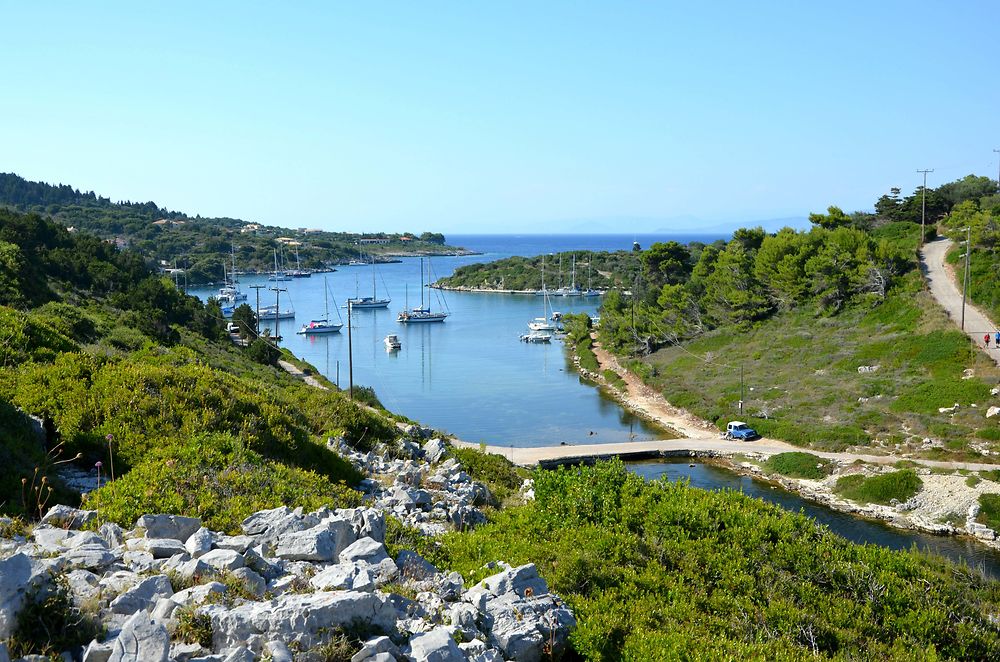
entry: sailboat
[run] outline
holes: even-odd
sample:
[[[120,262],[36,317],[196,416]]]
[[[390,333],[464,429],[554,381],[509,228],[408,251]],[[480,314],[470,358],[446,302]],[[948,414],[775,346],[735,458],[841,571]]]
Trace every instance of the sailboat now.
[[[542,316],[534,319],[528,322],[528,328],[533,332],[555,332],[556,328],[554,324],[549,321],[548,317],[551,312],[545,283],[544,270],[544,257],[543,257],[541,273],[542,277],[542,294],[543,298],[542,305]]]
[[[581,296],[581,290],[576,286],[575,279],[575,253],[573,254],[572,271],[572,281],[571,286],[561,286],[553,292],[554,296]],[[560,270],[560,283],[561,281],[561,268]],[[561,254],[560,256],[560,265],[561,263]]]
[[[285,271],[279,269],[278,254],[277,249],[274,249],[275,269],[273,274],[267,280],[271,282],[277,282],[290,281],[291,277],[287,275]]]
[[[588,260],[588,288],[583,292],[583,296],[591,297],[592,296],[601,296],[603,293],[599,290],[594,289],[592,286],[592,271],[593,253],[591,253]]]
[[[378,299],[376,292],[376,271],[374,254],[371,255],[372,277],[372,296],[368,297],[362,297],[358,296],[347,300],[353,309],[376,309],[387,308],[392,299]]]
[[[324,297],[326,313],[325,318],[318,320],[311,320],[308,324],[304,324],[297,334],[309,335],[339,332],[343,326],[343,322],[331,322],[329,319],[329,291],[326,277],[324,277]],[[339,310],[337,313],[339,318]]]
[[[423,257],[420,261],[421,287],[421,303],[420,307],[400,312],[397,317],[397,321],[404,324],[415,323],[443,322],[450,313],[444,312],[433,312],[429,310],[429,301],[427,306],[424,305],[424,280]]]
[[[287,275],[293,278],[306,278],[311,277],[312,273],[311,271],[301,269],[301,266],[299,256],[299,249],[297,244],[295,249],[296,265],[296,269],[287,271]]]
[[[272,288],[276,294],[276,300],[275,304],[260,308],[258,315],[259,321],[272,321],[284,319],[294,319],[295,313],[292,308],[281,310],[279,304],[280,291],[286,291],[276,287]],[[282,280],[291,280],[285,276],[278,271],[278,263],[277,250],[275,250],[275,271],[273,276],[269,280],[277,281]]]

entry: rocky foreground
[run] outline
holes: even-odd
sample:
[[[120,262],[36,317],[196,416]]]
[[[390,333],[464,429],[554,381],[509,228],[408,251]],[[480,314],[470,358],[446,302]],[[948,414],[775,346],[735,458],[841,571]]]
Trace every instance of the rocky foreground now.
[[[422,448],[411,442],[402,447],[409,460],[353,452],[339,444],[331,444],[369,474],[365,507],[305,513],[285,507],[255,513],[242,523],[242,535],[227,535],[204,528],[199,519],[161,514],[144,515],[127,531],[110,522],[96,528],[98,513],[57,506],[27,533],[0,541],[0,642],[14,635],[20,612],[40,603],[43,597],[65,591],[80,622],[89,619],[100,633],[87,645],[63,652],[63,658],[89,662],[126,661],[243,662],[266,658],[274,662],[322,660],[441,662],[535,660],[561,652],[576,621],[571,611],[552,593],[532,564],[514,568],[500,561],[491,564],[489,577],[469,588],[458,573],[441,571],[411,550],[390,557],[385,545],[387,513],[431,535],[484,520],[477,506],[488,498],[488,488],[470,479],[453,458],[439,463],[445,447],[434,439]],[[9,661],[9,649],[0,643],[0,662]]]

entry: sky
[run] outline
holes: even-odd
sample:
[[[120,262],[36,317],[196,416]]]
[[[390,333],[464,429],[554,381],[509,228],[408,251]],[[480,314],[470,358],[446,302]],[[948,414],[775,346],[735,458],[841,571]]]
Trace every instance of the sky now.
[[[867,209],[893,185],[911,191],[922,182],[918,169],[934,168],[927,181],[933,187],[971,173],[996,177],[1000,144],[1000,3],[991,0],[945,3],[937,1],[743,2],[457,2],[19,2],[0,0],[2,74],[0,92],[0,171],[97,192],[114,200],[148,201],[193,215],[236,217],[273,225],[352,231],[531,232],[638,232],[700,229],[772,219],[801,218],[835,204],[848,210]]]

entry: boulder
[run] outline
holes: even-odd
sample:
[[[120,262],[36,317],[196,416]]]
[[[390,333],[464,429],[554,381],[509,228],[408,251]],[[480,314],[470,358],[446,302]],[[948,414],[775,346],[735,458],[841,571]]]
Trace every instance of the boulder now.
[[[406,648],[408,657],[413,662],[465,662],[466,658],[452,637],[449,629],[442,627],[438,627],[428,632],[414,635],[410,640]]]
[[[205,584],[195,586],[178,592],[171,596],[172,600],[180,605],[197,605],[205,602],[208,598],[210,594],[220,594],[226,592],[226,586],[219,582],[212,581]]]
[[[44,585],[50,581],[50,577],[43,564],[36,561],[22,553],[18,553],[0,562],[0,640],[4,640],[11,636],[16,623],[17,614],[22,606],[27,593]]]
[[[68,565],[75,568],[94,569],[101,569],[111,565],[116,561],[116,557],[108,550],[104,544],[99,545],[87,544],[76,548],[71,549],[64,553],[62,557]]]
[[[336,560],[339,554],[355,540],[355,533],[350,521],[343,519],[329,519],[309,529],[284,535],[278,540],[274,550],[274,556],[290,560],[321,561],[326,562]]]
[[[148,612],[141,611],[136,613],[125,622],[120,633],[114,643],[110,657],[108,662],[167,662],[169,649],[169,636],[165,626],[152,621]]]
[[[386,653],[390,655],[395,659],[399,654],[399,650],[387,636],[379,636],[365,642],[360,650],[352,656],[351,662],[361,662],[372,659],[379,654]]]
[[[394,632],[398,613],[385,598],[376,594],[349,591],[340,593],[284,594],[266,603],[252,602],[229,609],[223,609],[216,605],[204,611],[211,617],[214,634],[213,646],[217,651],[240,645],[254,635],[266,635],[270,638],[290,644],[294,641],[305,650],[324,642],[330,631],[359,622],[386,632]]]
[[[190,536],[185,542],[185,548],[192,558],[198,558],[212,550],[214,542],[212,532],[205,527],[201,527]]]
[[[174,515],[158,514],[156,515],[144,515],[138,518],[135,526],[145,530],[147,538],[166,538],[184,542],[202,526],[201,519]]]
[[[169,580],[166,575],[157,575],[143,580],[139,584],[115,598],[110,604],[111,612],[129,615],[141,610],[149,610],[158,599],[171,597],[174,593]]]
[[[41,519],[42,523],[51,525],[58,528],[76,530],[95,519],[97,515],[96,511],[76,509],[62,504],[58,504],[49,509],[45,516]]]
[[[126,551],[122,557],[122,563],[130,570],[137,573],[142,573],[152,570],[161,561],[156,561],[150,553],[143,551]]]
[[[232,577],[241,583],[246,592],[258,598],[264,595],[266,588],[266,582],[263,577],[249,568],[245,567],[241,567],[232,571]]]
[[[114,523],[104,523],[99,529],[98,533],[110,547],[117,547],[123,544],[124,538],[124,533],[121,527]]]
[[[215,547],[219,549],[230,550],[242,554],[255,543],[253,537],[244,535],[236,536],[228,536],[224,535],[218,537],[215,542]]]
[[[287,646],[281,641],[272,640],[267,642],[266,649],[270,655],[272,662],[293,662],[293,657],[291,652]]]
[[[175,538],[148,538],[140,541],[139,548],[143,549],[152,555],[154,559],[163,559],[170,558],[178,554],[187,555],[187,551],[182,541]]]
[[[429,579],[435,576],[438,572],[437,568],[414,551],[404,550],[399,553],[395,562],[399,570],[400,575],[403,580],[412,580],[421,581]]]
[[[244,567],[245,563],[243,557],[235,551],[227,549],[216,549],[202,555],[198,560],[219,571],[232,571]]]
[[[255,658],[254,654],[244,646],[240,646],[232,651],[225,659],[224,662],[254,662]]]
[[[540,577],[534,564],[527,564],[515,568],[511,568],[486,578],[479,584],[495,596],[501,596],[507,593],[513,593],[522,598],[526,597],[537,596],[548,593],[548,588],[544,579]]]
[[[92,640],[84,650],[82,662],[108,662],[112,652],[114,642],[100,643],[96,640]]]
[[[446,451],[446,444],[439,438],[434,438],[424,444],[422,448],[426,459],[433,464],[438,462],[443,456]]]
[[[386,550],[383,544],[371,538],[365,537],[352,543],[339,554],[339,560],[343,563],[347,563],[357,561],[364,561],[370,564],[375,565],[389,558]]]

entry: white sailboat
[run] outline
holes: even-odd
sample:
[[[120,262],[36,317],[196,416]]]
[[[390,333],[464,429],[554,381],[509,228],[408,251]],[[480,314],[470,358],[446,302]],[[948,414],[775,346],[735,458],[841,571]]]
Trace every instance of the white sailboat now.
[[[557,327],[550,321],[549,317],[552,313],[548,298],[548,294],[545,283],[545,265],[543,256],[541,272],[542,288],[542,316],[534,318],[528,322],[527,326],[533,332],[543,332],[554,333]],[[526,339],[522,336],[522,340]]]
[[[314,335],[339,332],[343,326],[343,322],[331,322],[329,319],[329,290],[326,277],[324,277],[324,297],[326,314],[323,319],[315,320],[311,320],[308,324],[304,324],[297,333],[303,335]],[[338,309],[338,319],[340,314]]]
[[[381,299],[377,297],[376,288],[376,271],[374,254],[371,255],[372,277],[372,296],[357,296],[348,300],[348,304],[355,310],[366,310],[387,308],[392,299],[387,298]]]
[[[258,312],[258,321],[273,321],[285,319],[294,319],[295,313],[293,308],[280,309],[280,291],[286,291],[276,287],[270,288],[276,292],[276,299],[275,304],[260,308]],[[268,279],[276,282],[282,280],[291,280],[285,276],[278,271],[278,261],[277,252],[275,249],[275,271],[273,276]]]
[[[429,300],[427,306],[424,305],[424,281],[423,258],[420,261],[421,287],[421,303],[420,307],[400,312],[397,317],[397,321],[404,324],[417,323],[422,323],[443,322],[450,313],[441,311],[434,312],[429,309]]]

